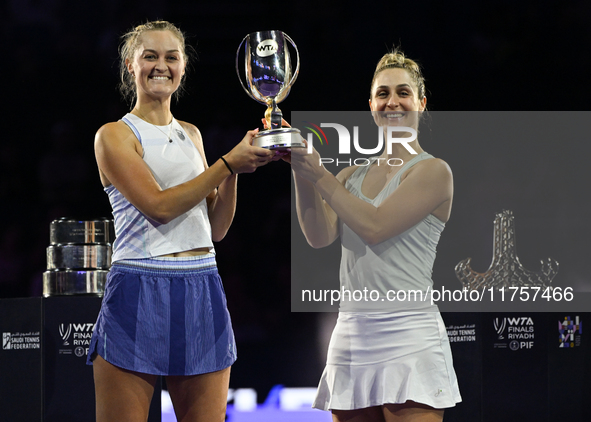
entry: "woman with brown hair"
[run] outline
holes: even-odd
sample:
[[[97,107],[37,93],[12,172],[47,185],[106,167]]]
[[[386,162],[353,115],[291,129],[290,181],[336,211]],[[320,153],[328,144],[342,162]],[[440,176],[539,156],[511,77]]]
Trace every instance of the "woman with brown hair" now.
[[[315,248],[327,246],[340,237],[342,246],[340,275],[341,291],[377,291],[381,299],[370,302],[341,300],[338,319],[330,342],[326,366],[319,385],[314,407],[332,411],[334,421],[438,422],[443,419],[443,409],[461,401],[445,327],[438,310],[428,299],[399,303],[391,301],[392,293],[413,291],[427,294],[432,287],[431,273],[439,237],[450,216],[453,196],[452,171],[444,161],[433,157],[422,149],[417,137],[407,142],[395,142],[378,157],[371,158],[368,165],[346,167],[335,177],[320,164],[320,157],[314,149],[310,155],[301,149],[293,149],[289,158],[294,174],[298,220],[308,243]],[[398,50],[384,56],[377,65],[372,82],[369,104],[376,124],[384,129],[384,139],[405,133],[388,131],[388,127],[403,126],[416,135],[421,114],[425,111],[427,102],[424,80],[418,65]]]

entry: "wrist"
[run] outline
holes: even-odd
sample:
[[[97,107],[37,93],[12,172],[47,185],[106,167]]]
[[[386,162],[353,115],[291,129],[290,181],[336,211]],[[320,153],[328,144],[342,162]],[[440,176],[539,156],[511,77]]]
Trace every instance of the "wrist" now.
[[[314,172],[312,180],[311,179],[312,183],[316,184],[320,182],[325,178],[328,176],[332,176],[332,173],[328,172],[324,166],[320,165],[318,169]]]
[[[220,158],[222,162],[230,173],[230,175],[234,175],[235,173],[233,169],[226,159],[222,156]]]

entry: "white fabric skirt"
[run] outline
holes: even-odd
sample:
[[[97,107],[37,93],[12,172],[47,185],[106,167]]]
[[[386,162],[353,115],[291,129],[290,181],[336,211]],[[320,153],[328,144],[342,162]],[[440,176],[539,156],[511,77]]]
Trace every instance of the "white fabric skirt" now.
[[[330,341],[326,366],[321,378],[313,407],[324,410],[349,410],[389,404],[403,403],[410,400],[440,409],[455,406],[461,399],[452,360],[450,345],[441,315],[436,312],[367,313],[347,312],[340,313]]]

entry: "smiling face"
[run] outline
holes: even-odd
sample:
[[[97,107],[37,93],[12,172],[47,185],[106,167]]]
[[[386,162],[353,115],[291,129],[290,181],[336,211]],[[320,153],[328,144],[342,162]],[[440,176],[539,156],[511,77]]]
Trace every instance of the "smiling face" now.
[[[381,71],[376,76],[372,88],[369,104],[372,111],[377,125],[382,127],[387,126],[407,126],[417,129],[419,113],[425,110],[426,104],[426,96],[419,100],[419,94],[417,86],[408,71],[402,68],[389,68]]]
[[[186,64],[184,51],[181,42],[175,34],[167,30],[151,30],[143,33],[140,38],[132,60],[126,59],[127,69],[135,80],[136,92],[138,96],[146,96],[162,99],[169,97],[178,89],[185,71]]]

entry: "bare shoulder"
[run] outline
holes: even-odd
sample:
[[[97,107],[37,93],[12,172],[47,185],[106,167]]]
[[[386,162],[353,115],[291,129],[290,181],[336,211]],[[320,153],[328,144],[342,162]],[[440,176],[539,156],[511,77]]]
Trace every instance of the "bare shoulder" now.
[[[413,178],[417,177],[424,178],[428,180],[452,181],[453,177],[451,169],[447,163],[443,160],[438,158],[426,159],[417,163],[402,175],[401,181],[412,175]]]
[[[418,165],[422,163],[424,168],[430,172],[434,173],[437,176],[447,176],[452,177],[452,171],[449,165],[443,160],[439,158],[424,160],[418,163]]]
[[[94,147],[101,180],[104,186],[108,186],[112,183],[106,173],[114,174],[113,167],[130,168],[129,162],[135,159],[141,159],[143,152],[140,142],[132,130],[122,121],[104,124],[96,133]]]
[[[355,165],[353,166],[347,167],[342,170],[338,173],[336,177],[338,181],[342,183],[344,185],[348,179],[359,167],[360,166]]]
[[[98,130],[95,136],[95,145],[100,144],[119,143],[132,140],[136,138],[132,131],[125,123],[121,121],[111,122],[104,125]]]

